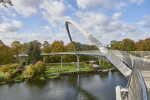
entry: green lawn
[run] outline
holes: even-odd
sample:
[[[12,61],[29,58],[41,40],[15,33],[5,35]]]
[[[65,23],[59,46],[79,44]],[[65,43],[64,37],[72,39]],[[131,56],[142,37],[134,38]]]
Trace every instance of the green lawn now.
[[[72,72],[76,72],[77,71],[77,67],[76,66],[78,65],[63,65],[63,67],[62,67],[59,65],[52,65],[52,67],[50,68],[46,68],[48,69],[44,72],[48,74],[55,73],[63,73]],[[82,67],[84,66],[82,65],[81,64],[82,68],[81,67],[79,71],[87,71],[92,70],[92,68],[88,66],[86,67],[87,66]]]
[[[0,72],[0,77],[4,77],[4,73],[2,72]]]

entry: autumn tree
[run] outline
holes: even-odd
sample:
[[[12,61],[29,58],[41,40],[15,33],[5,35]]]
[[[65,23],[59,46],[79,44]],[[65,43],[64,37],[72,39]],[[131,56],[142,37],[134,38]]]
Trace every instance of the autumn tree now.
[[[123,49],[123,45],[122,41],[111,41],[111,47],[110,48],[114,50],[122,50]]]
[[[145,49],[145,51],[150,51],[150,38],[146,38],[148,39],[145,39],[144,43]]]
[[[123,41],[114,41],[116,40],[111,41],[111,45],[110,43],[111,49],[117,50],[128,51],[133,51],[137,48],[135,46],[135,42],[133,40],[129,39],[123,39]]]
[[[65,48],[67,52],[71,52],[74,51],[73,47],[71,42],[69,43],[65,46]]]
[[[14,41],[13,43],[12,41],[11,47],[14,53],[15,56],[16,54],[17,61],[18,63],[19,57],[18,56],[21,52],[21,45],[19,41]]]
[[[50,48],[51,45],[46,41],[45,40],[42,46],[44,47],[42,49],[42,53],[50,53],[51,51],[51,46]],[[50,56],[44,56],[43,60],[46,62],[50,62],[50,58],[51,60]]]
[[[50,53],[51,51],[50,44],[46,41],[45,40],[43,44],[42,47],[43,45],[42,51],[45,53]]]
[[[3,45],[0,46],[0,64],[4,64],[11,63],[13,60],[13,52],[11,48],[3,44]]]
[[[62,41],[54,41],[51,46],[51,51],[54,52],[63,52],[64,50],[64,42]]]
[[[122,50],[125,51],[134,51],[136,49],[135,44],[135,42],[133,40],[129,39],[123,39],[122,44]]]

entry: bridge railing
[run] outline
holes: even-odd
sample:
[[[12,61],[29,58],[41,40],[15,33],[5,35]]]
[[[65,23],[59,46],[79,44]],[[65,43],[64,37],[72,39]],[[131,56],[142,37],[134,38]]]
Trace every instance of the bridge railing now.
[[[150,51],[130,51],[130,54],[134,55],[133,56],[145,58],[150,59]]]
[[[135,67],[134,67],[132,72],[131,77],[128,82],[127,86],[128,90],[128,96],[124,97],[123,96],[123,100],[147,100],[147,93],[146,86],[144,82],[143,78],[139,70]]]

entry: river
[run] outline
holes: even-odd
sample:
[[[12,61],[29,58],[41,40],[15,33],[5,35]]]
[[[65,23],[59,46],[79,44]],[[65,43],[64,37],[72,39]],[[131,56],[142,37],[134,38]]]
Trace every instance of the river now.
[[[63,76],[59,78],[53,79],[48,79],[44,81],[34,81],[15,83],[11,84],[3,85],[0,86],[0,100],[115,100],[115,87],[118,85],[125,87],[127,83],[127,79],[118,71],[110,71],[106,72],[94,73],[78,75]]]

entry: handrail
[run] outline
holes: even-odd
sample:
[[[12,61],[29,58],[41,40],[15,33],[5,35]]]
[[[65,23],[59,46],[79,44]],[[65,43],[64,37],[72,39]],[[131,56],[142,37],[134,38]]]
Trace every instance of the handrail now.
[[[137,70],[137,71],[139,75],[141,83],[143,96],[143,100],[148,100],[147,97],[148,99],[147,92],[146,85],[145,85],[142,75],[138,69]]]

